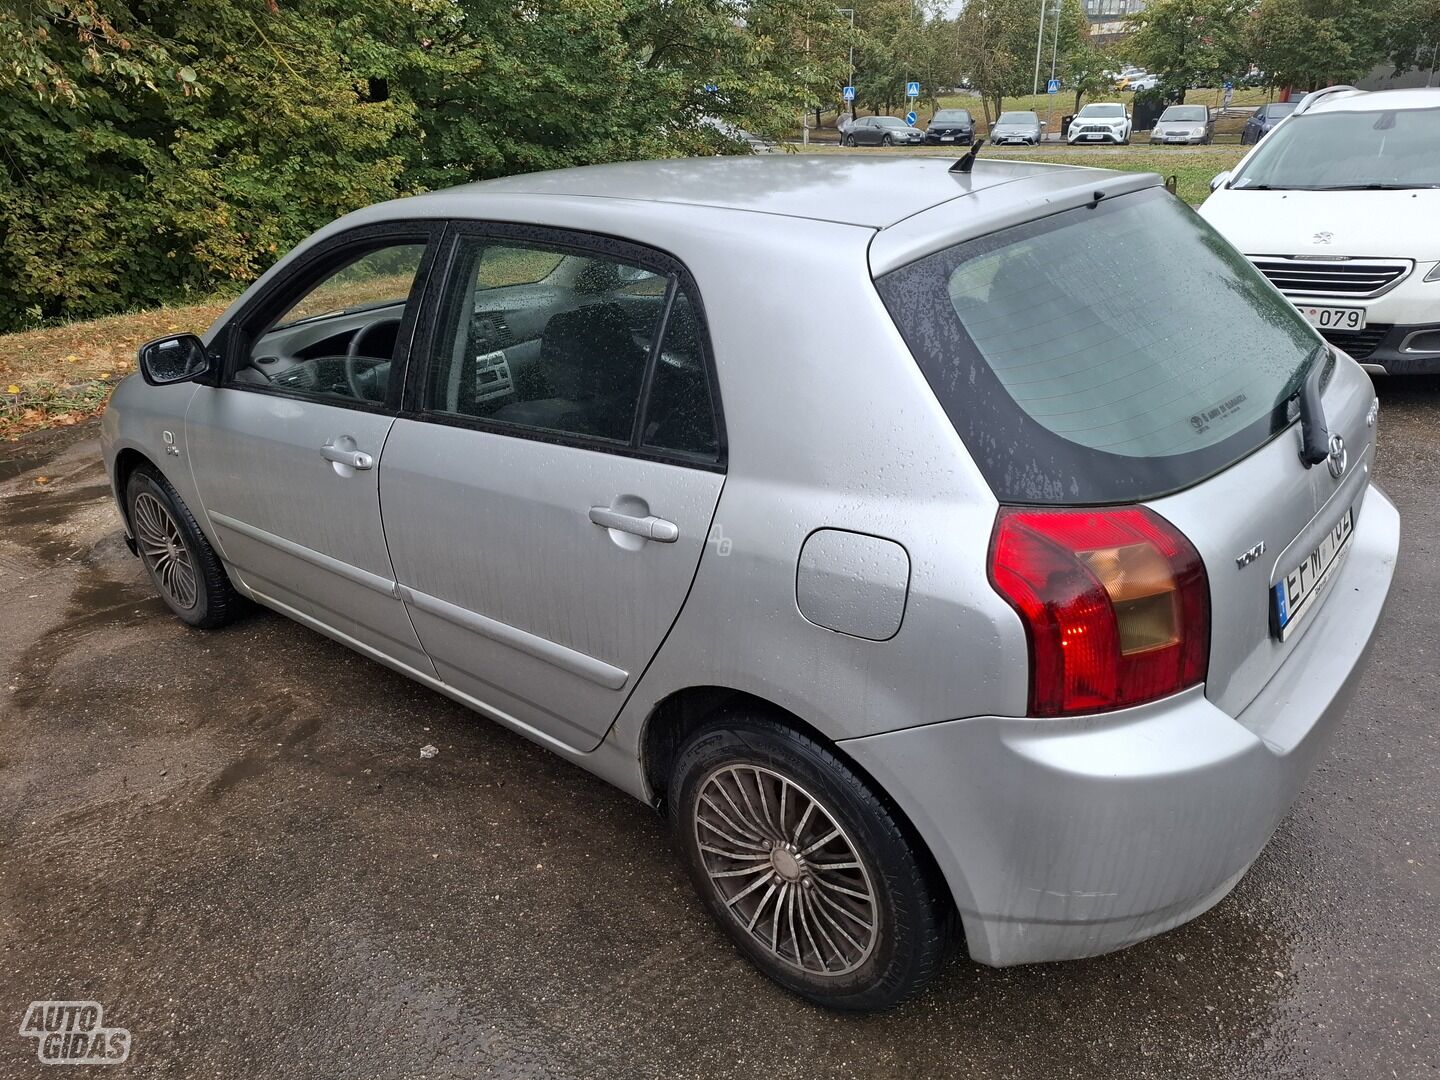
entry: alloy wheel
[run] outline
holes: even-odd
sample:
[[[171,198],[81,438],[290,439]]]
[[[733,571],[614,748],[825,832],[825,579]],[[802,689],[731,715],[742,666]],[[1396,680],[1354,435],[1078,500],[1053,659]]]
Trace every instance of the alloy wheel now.
[[[715,768],[701,783],[693,814],[695,838],[706,875],[727,911],[758,943],[783,962],[810,975],[839,976],[854,971],[873,953],[879,936],[877,899],[869,870],[843,827],[816,797],[788,777],[759,765],[734,764]]]
[[[164,504],[152,494],[142,491],[134,499],[133,514],[137,545],[159,588],[176,607],[187,610],[195,607],[198,599],[197,576],[189,551],[176,521]]]

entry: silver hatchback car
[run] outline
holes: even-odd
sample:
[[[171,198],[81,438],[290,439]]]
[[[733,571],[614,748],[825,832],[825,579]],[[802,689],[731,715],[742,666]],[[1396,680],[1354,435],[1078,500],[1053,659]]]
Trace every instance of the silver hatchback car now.
[[[883,1008],[911,994],[935,971],[957,927],[973,959],[995,966],[1089,956],[1134,943],[1201,914],[1234,887],[1290,805],[1352,694],[1390,586],[1400,530],[1396,509],[1371,481],[1377,402],[1367,375],[1320,338],[1260,274],[1154,177],[1012,162],[786,157],[599,166],[497,180],[371,207],[325,227],[269,270],[206,334],[150,342],[104,416],[104,453],[130,540],[169,607],[194,627],[220,627],[255,600],[471,707],[664,810],[700,895],[743,954],[788,989],[838,1009]]]

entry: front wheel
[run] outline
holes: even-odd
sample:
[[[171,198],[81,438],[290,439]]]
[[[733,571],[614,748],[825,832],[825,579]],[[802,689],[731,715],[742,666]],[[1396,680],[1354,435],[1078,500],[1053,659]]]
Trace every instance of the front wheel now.
[[[126,505],[137,552],[156,590],[175,615],[188,624],[203,629],[219,628],[235,620],[243,609],[244,602],[232,586],[218,558],[178,493],[158,470],[147,464],[136,468],[126,483]]]
[[[950,906],[929,859],[886,801],[829,747],[786,726],[763,719],[737,717],[697,731],[679,752],[670,783],[672,823],[693,882],[705,904],[740,951],[773,981],[819,1005],[853,1011],[884,1009],[907,999],[932,977],[943,959],[949,935]]]

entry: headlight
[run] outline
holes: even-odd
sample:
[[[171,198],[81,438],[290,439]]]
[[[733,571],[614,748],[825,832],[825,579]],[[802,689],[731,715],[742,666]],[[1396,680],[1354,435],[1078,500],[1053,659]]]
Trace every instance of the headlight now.
[[[1440,262],[1437,262],[1436,266],[1432,268],[1430,272],[1425,276],[1424,281],[1429,282],[1440,281]]]

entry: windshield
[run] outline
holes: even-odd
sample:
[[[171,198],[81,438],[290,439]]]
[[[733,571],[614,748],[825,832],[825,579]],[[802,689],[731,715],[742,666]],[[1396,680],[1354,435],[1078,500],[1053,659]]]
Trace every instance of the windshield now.
[[[1279,119],[1290,114],[1297,106],[1299,102],[1278,102],[1271,103],[1265,107],[1265,114],[1268,119]]]
[[[1203,106],[1172,106],[1165,109],[1160,118],[1160,122],[1204,122],[1208,120],[1208,109]]]
[[[1078,115],[1083,117],[1092,118],[1096,117],[1103,118],[1115,118],[1124,116],[1124,106],[1117,104],[1091,104],[1083,107]]]
[[[1400,110],[1315,113],[1294,117],[1270,133],[1230,183],[1233,189],[1275,189],[1340,190],[1347,189],[1440,187],[1440,107]]]
[[[882,126],[908,126],[903,119],[892,117],[880,117],[876,122]]]
[[[940,110],[934,116],[932,122],[941,123],[969,123],[971,119],[970,115],[964,110]]]
[[[1048,217],[938,252],[880,278],[876,286],[937,398],[1001,501],[1075,505],[1148,499],[1195,484],[1255,450],[1290,424],[1287,405],[1322,343],[1316,333],[1251,265],[1190,209],[1161,190],[1151,189]]]
[[[1021,125],[1034,124],[1037,120],[1037,115],[1032,112],[1007,112],[1001,114],[996,124],[1012,124]]]

